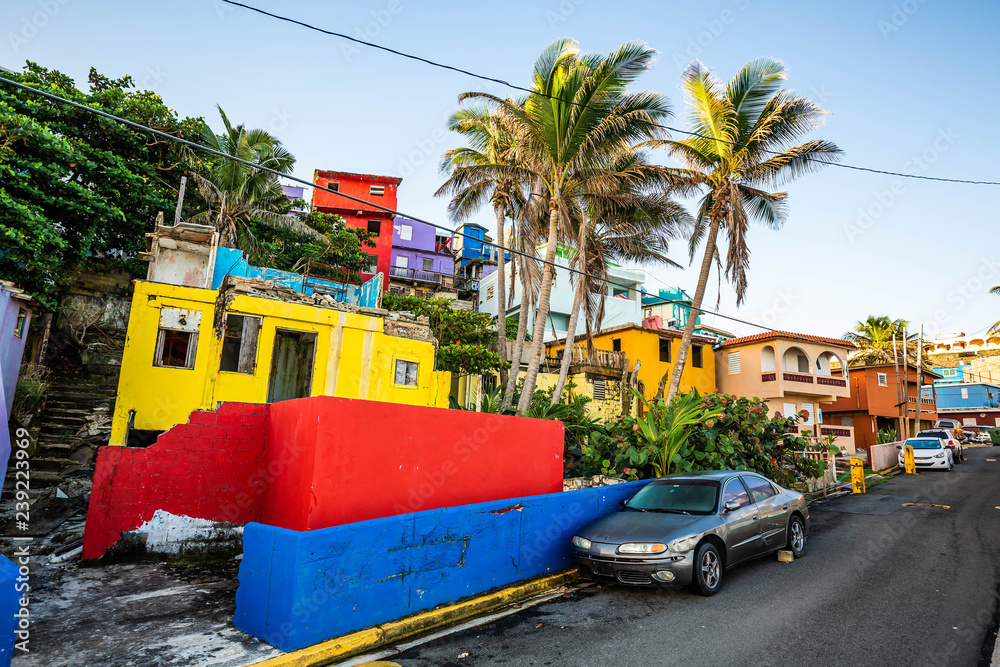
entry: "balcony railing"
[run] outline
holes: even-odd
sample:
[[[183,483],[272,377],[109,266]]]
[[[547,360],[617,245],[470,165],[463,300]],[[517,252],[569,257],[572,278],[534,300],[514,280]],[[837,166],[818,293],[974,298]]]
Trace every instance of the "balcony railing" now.
[[[804,374],[783,372],[782,378],[786,381],[806,383],[812,384],[814,381],[813,376]]]
[[[846,387],[847,383],[846,379],[829,376],[817,376],[816,381],[818,385],[824,385],[842,387]]]
[[[935,399],[927,398],[921,398],[920,401],[922,405],[935,405]],[[910,403],[916,403],[916,397],[909,396],[906,400]]]
[[[776,372],[769,372],[765,373],[762,373],[761,380],[763,382],[769,382],[776,381],[777,377]]]
[[[455,289],[462,291],[478,291],[480,288],[480,278],[468,278],[459,276],[455,278]]]
[[[621,351],[594,350],[591,354],[585,345],[574,345],[571,352],[572,356],[570,363],[574,365],[585,365],[620,370],[624,370],[627,363],[626,355]],[[555,357],[550,358],[552,363],[561,363],[565,349],[555,352]]]
[[[390,278],[399,280],[436,285],[440,287],[446,287],[451,288],[454,284],[454,276],[451,274],[446,274],[437,272],[397,266],[390,266]]]

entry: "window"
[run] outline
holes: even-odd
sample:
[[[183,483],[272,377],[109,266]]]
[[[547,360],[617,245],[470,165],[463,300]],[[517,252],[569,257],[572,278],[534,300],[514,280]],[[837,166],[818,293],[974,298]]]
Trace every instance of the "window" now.
[[[877,382],[878,386],[884,386],[882,387],[888,386],[887,381],[887,374],[883,373],[877,373]]]
[[[854,423],[853,421],[854,417],[852,416],[845,417],[840,417],[840,425],[845,426],[853,427]]]
[[[723,494],[723,508],[727,502],[732,501],[738,502],[740,507],[744,507],[750,504],[750,497],[746,489],[738,477],[729,481],[726,485]]]
[[[942,377],[957,377],[957,369],[953,368],[947,368],[941,369]]]
[[[659,358],[660,362],[668,363],[672,361],[672,357],[671,353],[672,349],[672,340],[665,338],[659,338]]]
[[[729,375],[741,374],[741,362],[740,351],[736,352],[730,352],[728,356],[728,371]]]
[[[797,364],[798,372],[803,373],[809,373],[810,371],[808,357],[801,354],[797,356]]]
[[[804,402],[802,404],[802,410],[807,411],[807,416],[803,419],[802,424],[810,426],[814,425],[815,421],[814,417],[815,417],[814,407],[812,403]]]
[[[401,240],[412,240],[412,225],[401,224],[399,227],[399,235]]]
[[[776,370],[776,360],[774,348],[770,346],[765,346],[761,351],[761,372],[772,372]]]
[[[381,221],[377,219],[369,219],[367,222],[367,228],[369,232],[376,234],[380,234],[381,226]]]
[[[621,351],[621,339],[617,338],[613,339],[612,340],[612,347],[613,351],[617,351],[615,352]]]
[[[429,258],[424,258],[422,262],[424,272],[425,271],[433,271],[433,260]]]
[[[964,387],[960,388],[961,394],[961,398],[964,399],[968,399],[969,397],[968,393],[968,389]]]
[[[154,356],[154,366],[190,369],[194,368],[201,317],[201,311],[165,307],[161,309],[158,335]]]
[[[692,366],[695,368],[703,368],[703,346],[699,345],[691,345],[692,359]]]
[[[417,375],[418,363],[404,360],[396,360],[394,384],[408,386],[417,386]]]
[[[594,380],[593,399],[596,400],[601,401],[605,400],[606,396],[606,380],[601,379],[599,380]]]
[[[335,181],[331,181],[327,183],[327,188],[336,192],[339,192],[339,183]]]
[[[19,338],[23,337],[24,330],[27,319],[27,310],[20,307],[19,309],[14,328],[14,336]]]
[[[784,417],[787,418],[798,417],[798,411],[796,403],[783,403]]]
[[[495,290],[493,285],[491,285],[487,287],[486,294],[486,300],[491,300],[494,298]]]
[[[751,499],[756,503],[761,502],[775,495],[775,491],[772,485],[767,480],[753,476],[743,476],[742,479],[750,493]]]
[[[385,186],[381,185],[371,185],[369,191],[370,196],[380,196],[378,197],[384,196],[385,192]]]
[[[378,259],[377,255],[371,254],[367,255],[368,260],[363,273],[375,273],[377,269],[377,263]]]
[[[397,267],[406,268],[408,267],[408,257],[401,255],[397,256],[395,264]]]
[[[232,314],[227,314],[226,319],[220,365],[220,371],[245,373],[253,375],[255,371],[258,336],[261,325],[261,318]]]

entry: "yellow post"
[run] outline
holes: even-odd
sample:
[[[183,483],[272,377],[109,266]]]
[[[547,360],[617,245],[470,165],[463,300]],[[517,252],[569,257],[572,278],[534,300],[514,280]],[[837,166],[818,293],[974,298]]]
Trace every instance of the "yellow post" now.
[[[903,445],[904,459],[905,474],[916,474],[916,472],[913,447],[909,445]]]
[[[866,489],[864,471],[864,467],[862,459],[858,458],[850,458],[853,493],[858,494],[862,494],[866,493]]]

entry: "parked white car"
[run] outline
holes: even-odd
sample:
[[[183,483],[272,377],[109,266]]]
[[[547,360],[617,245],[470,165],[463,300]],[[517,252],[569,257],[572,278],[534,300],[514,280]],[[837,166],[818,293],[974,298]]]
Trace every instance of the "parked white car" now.
[[[952,450],[953,459],[956,464],[962,463],[965,459],[964,452],[964,447],[961,440],[956,432],[950,429],[939,428],[929,429],[919,431],[916,437],[920,438],[925,437],[937,437],[944,441],[946,447]]]
[[[952,450],[947,447],[942,439],[935,437],[917,437],[908,439],[901,445],[897,445],[898,452],[898,465],[899,469],[905,469],[903,446],[908,445],[913,446],[914,452],[915,466],[919,469],[943,469],[950,472],[954,465]]]

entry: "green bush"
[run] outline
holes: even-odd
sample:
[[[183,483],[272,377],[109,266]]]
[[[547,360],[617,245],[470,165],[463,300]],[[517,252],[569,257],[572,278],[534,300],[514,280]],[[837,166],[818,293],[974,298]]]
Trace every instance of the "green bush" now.
[[[34,411],[39,405],[47,392],[49,384],[46,379],[48,374],[48,370],[35,364],[29,364],[22,367],[14,393],[12,412],[13,417],[22,420]]]

